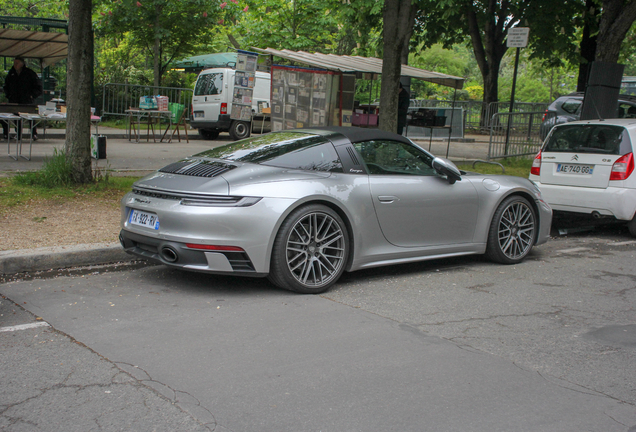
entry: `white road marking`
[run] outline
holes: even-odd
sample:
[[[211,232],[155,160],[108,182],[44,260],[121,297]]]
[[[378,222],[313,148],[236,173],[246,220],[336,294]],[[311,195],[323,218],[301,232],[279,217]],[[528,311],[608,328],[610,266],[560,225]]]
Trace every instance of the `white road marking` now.
[[[25,330],[40,327],[49,327],[50,325],[46,322],[37,322],[33,323],[13,326],[4,327],[0,327],[0,332],[7,332]]]
[[[627,245],[636,244],[636,241],[623,241],[625,242],[610,243],[610,245],[615,246],[620,246]]]

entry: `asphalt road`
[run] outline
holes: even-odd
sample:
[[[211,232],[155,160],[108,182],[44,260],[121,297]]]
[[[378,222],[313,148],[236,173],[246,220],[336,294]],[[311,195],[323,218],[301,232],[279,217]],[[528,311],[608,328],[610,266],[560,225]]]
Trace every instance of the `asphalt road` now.
[[[0,430],[143,430],[290,431],[636,431],[636,270],[634,263],[636,243],[625,230],[609,228],[599,231],[561,236],[540,247],[520,266],[500,266],[472,257],[366,270],[345,275],[335,288],[321,296],[302,296],[275,289],[266,280],[230,278],[175,271],[159,266],[123,270],[95,269],[75,275],[0,284],[0,292],[7,297],[0,308],[0,329],[31,322],[41,327],[0,332]]]

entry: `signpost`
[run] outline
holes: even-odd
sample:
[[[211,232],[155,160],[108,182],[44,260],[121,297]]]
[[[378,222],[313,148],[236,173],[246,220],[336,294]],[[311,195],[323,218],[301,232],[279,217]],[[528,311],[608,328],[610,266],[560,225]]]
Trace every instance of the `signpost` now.
[[[524,48],[527,46],[529,33],[529,28],[525,27],[515,27],[508,30],[507,47],[511,48],[516,47],[516,51],[513,80],[511,92],[511,97],[510,101],[509,114],[512,114],[515,98],[516,78],[517,80],[518,67],[520,52],[520,48]],[[509,138],[512,116],[508,115],[508,122],[505,145],[505,155],[508,155]]]

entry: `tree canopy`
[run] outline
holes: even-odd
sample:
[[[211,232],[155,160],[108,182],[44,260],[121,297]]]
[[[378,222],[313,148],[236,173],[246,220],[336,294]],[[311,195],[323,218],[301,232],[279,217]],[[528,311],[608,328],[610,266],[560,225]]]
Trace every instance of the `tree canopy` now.
[[[156,86],[161,85],[161,78],[171,63],[193,53],[199,44],[199,38],[213,31],[216,25],[222,22],[228,11],[236,12],[238,1],[218,4],[207,0],[189,0],[184,2],[169,0],[118,0],[114,2],[102,3],[99,9],[98,34],[103,37],[114,37],[118,39],[122,34],[130,34],[129,44],[143,50],[153,60],[154,82]]]

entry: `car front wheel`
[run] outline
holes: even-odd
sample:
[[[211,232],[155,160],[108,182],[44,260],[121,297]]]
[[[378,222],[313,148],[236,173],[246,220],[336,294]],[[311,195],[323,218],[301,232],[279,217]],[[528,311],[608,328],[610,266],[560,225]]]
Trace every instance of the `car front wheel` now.
[[[344,271],[348,255],[349,243],[347,228],[340,216],[333,210],[323,205],[315,204],[299,208],[287,217],[280,229],[274,243],[269,279],[273,283],[282,288],[305,294],[316,294],[324,292],[338,280]]]
[[[486,252],[486,256],[493,261],[504,264],[515,264],[521,262],[528,254],[534,245],[537,226],[535,211],[527,199],[520,196],[511,196],[504,200],[497,209],[491,222]]]

